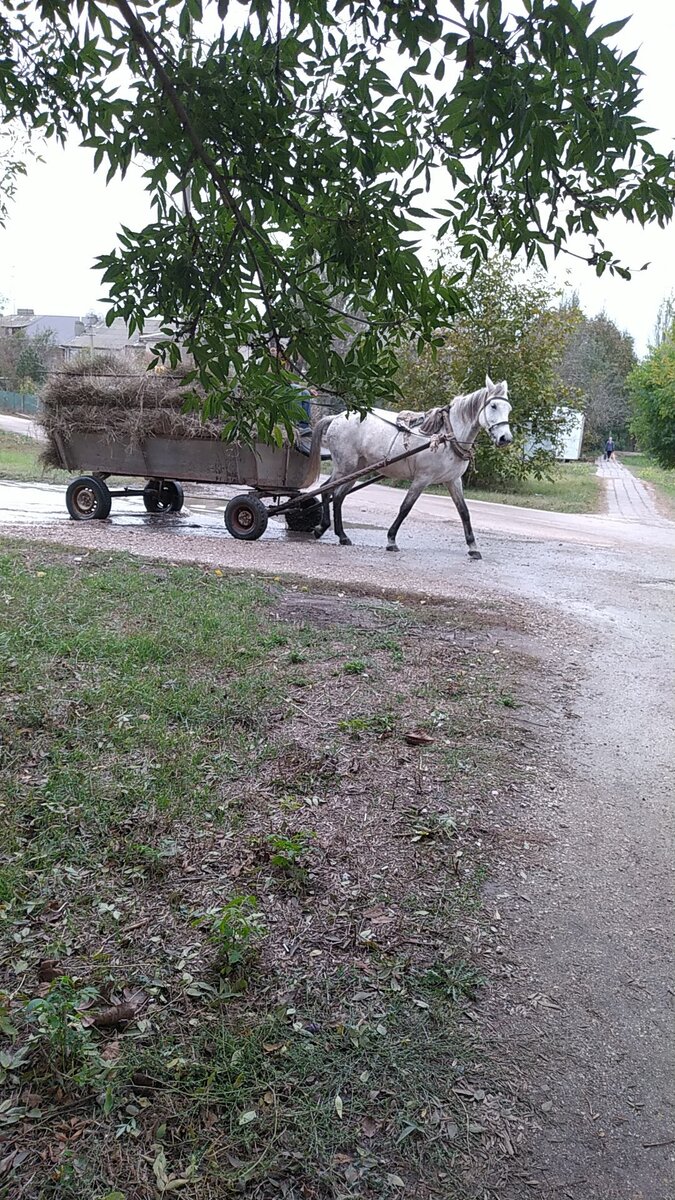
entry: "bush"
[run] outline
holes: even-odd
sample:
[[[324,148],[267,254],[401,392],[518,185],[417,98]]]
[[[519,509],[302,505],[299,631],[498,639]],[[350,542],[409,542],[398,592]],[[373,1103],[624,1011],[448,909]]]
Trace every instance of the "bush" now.
[[[650,453],[663,468],[675,468],[675,332],[660,345],[652,349],[647,359],[634,369],[628,380],[633,409],[632,428],[641,449]]]

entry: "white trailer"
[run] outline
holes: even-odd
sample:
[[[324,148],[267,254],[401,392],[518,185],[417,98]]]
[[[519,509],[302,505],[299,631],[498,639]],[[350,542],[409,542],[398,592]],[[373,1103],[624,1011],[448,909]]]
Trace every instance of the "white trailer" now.
[[[529,458],[538,450],[553,452],[557,461],[577,461],[581,456],[585,418],[584,414],[575,409],[561,406],[555,410],[554,416],[564,423],[556,439],[537,439],[530,437],[526,442],[524,448],[525,457]]]

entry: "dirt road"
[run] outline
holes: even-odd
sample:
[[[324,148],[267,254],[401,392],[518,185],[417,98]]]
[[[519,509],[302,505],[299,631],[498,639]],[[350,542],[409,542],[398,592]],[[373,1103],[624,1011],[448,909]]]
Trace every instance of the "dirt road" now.
[[[671,644],[675,570],[675,526],[658,515],[647,489],[637,488],[641,511],[594,517],[564,516],[473,503],[472,512],[484,561],[471,564],[448,501],[426,496],[400,532],[401,554],[384,553],[384,531],[402,493],[381,487],[353,498],[344,510],[355,545],[344,549],[332,541],[316,544],[271,522],[269,535],[256,544],[232,542],[222,530],[222,505],[203,496],[192,499],[187,515],[171,518],[140,516],[137,503],[118,504],[115,522],[73,525],[64,518],[62,493],[0,485],[1,534],[68,542],[81,548],[120,549],[173,561],[201,561],[220,569],[294,575],[313,580],[452,601],[459,598],[488,609],[503,630],[501,653],[509,653],[512,628],[528,625],[530,650],[538,659],[547,696],[540,772],[522,800],[522,821],[537,853],[493,883],[505,945],[498,980],[488,1001],[494,1034],[518,1068],[534,1116],[524,1155],[515,1164],[510,1185],[497,1200],[567,1196],[579,1200],[672,1200],[675,1195],[675,982],[670,976],[675,911],[673,747],[675,738]],[[635,490],[619,471],[612,491]]]

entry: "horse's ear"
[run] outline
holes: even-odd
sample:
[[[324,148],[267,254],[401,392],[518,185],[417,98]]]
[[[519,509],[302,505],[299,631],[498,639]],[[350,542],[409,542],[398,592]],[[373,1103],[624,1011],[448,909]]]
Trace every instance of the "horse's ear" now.
[[[495,386],[488,374],[486,374],[485,381],[485,385],[489,390],[493,390]]]
[[[505,396],[508,396],[508,382],[504,379],[499,386]]]

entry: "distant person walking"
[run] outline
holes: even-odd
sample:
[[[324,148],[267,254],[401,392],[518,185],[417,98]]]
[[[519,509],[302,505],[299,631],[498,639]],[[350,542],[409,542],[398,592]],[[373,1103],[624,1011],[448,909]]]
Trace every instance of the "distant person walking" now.
[[[615,444],[611,435],[611,433],[605,444],[605,459],[609,461],[615,461]]]

